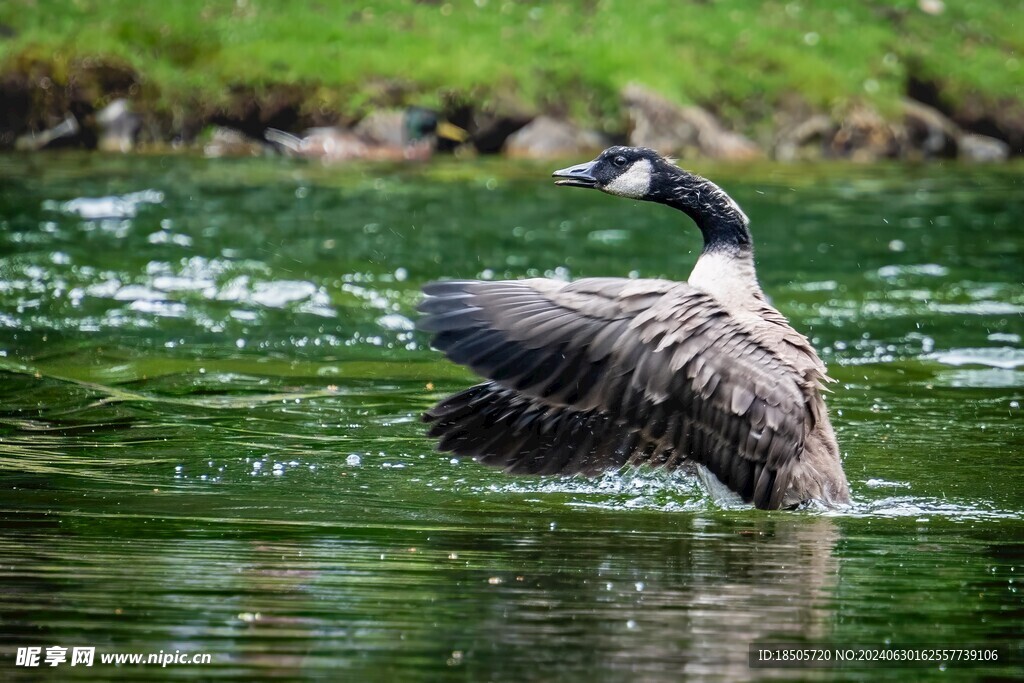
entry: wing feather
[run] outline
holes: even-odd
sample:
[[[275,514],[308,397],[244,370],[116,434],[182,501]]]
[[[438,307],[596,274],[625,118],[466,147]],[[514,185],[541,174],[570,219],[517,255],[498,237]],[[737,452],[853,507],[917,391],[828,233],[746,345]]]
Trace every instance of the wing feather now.
[[[433,346],[492,381],[443,401],[425,415],[443,449],[463,453],[516,472],[589,473],[638,461],[675,468],[688,458],[705,465],[728,486],[759,507],[778,507],[802,450],[810,412],[807,386],[825,376],[814,363],[799,366],[750,333],[709,296],[682,282],[592,277],[570,283],[542,279],[495,282],[455,281],[427,284],[418,328],[434,334]],[[780,338],[795,348],[803,339],[776,314]]]

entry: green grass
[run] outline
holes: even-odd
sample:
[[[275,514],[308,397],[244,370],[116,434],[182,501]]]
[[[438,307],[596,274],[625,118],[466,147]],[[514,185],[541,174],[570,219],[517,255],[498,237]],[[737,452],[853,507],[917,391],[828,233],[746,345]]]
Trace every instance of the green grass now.
[[[0,22],[14,28],[16,36],[0,40],[0,70],[23,69],[35,59],[53,63],[59,75],[84,56],[127,62],[145,78],[144,94],[164,109],[185,98],[217,103],[234,84],[261,87],[279,83],[302,83],[308,91],[308,106],[354,113],[381,100],[382,84],[399,84],[405,102],[436,106],[444,98],[565,113],[587,123],[614,129],[619,122],[618,90],[628,82],[638,81],[677,101],[707,104],[737,124],[766,119],[783,98],[796,94],[825,111],[859,98],[892,113],[910,74],[939,81],[952,104],[973,96],[989,103],[1024,97],[1024,1],[946,0],[944,13],[934,17],[920,10],[916,0],[758,2],[754,0],[653,0],[641,3],[624,0],[573,0],[529,3],[498,0],[448,2],[293,0],[176,0],[172,2],[140,2],[136,0],[7,0],[0,5]]]

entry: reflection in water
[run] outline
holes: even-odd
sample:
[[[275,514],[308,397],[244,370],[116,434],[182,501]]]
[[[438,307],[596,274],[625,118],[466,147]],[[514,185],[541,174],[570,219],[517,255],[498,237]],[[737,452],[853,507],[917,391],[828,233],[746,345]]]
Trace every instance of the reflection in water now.
[[[515,590],[513,601],[499,594],[487,604],[486,630],[501,635],[500,645],[522,650],[516,661],[542,657],[548,643],[558,641],[564,646],[550,666],[567,666],[565,649],[572,653],[575,668],[630,673],[644,678],[713,675],[741,681],[751,676],[747,663],[747,644],[765,639],[822,639],[831,635],[829,604],[839,577],[839,564],[833,553],[839,533],[833,521],[826,518],[761,519],[755,523],[708,533],[715,526],[698,517],[687,534],[632,539],[608,538],[606,545],[593,537],[585,550],[572,542],[561,550],[545,543],[543,565],[570,568],[567,576],[560,572],[537,579],[526,575],[524,588]],[[484,658],[474,651],[474,665],[489,674],[501,670],[504,655],[498,650],[490,650]],[[634,567],[646,567],[644,572],[630,570]]]
[[[163,650],[211,651],[218,667],[285,674],[298,668],[341,667],[360,677],[395,667],[430,678],[430,670],[459,666],[474,680],[519,680],[535,678],[538,671],[619,673],[648,680],[675,680],[682,675],[747,680],[747,643],[765,639],[827,639],[835,634],[832,610],[841,568],[834,552],[840,533],[833,519],[791,515],[725,523],[708,518],[648,519],[635,531],[537,529],[518,534],[418,529],[395,533],[338,528],[334,534],[270,525],[284,541],[264,541],[231,532],[176,539],[161,532],[119,543],[94,536],[89,528],[104,520],[67,518],[62,526],[73,532],[61,546],[24,551],[45,532],[46,522],[22,527],[9,556],[21,577],[5,600],[10,616],[4,642],[17,645],[68,641],[73,628],[19,629],[38,619],[39,595],[46,594],[52,623],[75,624],[99,620],[104,628],[88,637],[102,651],[140,647],[154,639]],[[39,563],[74,566],[42,583],[24,580]],[[131,626],[143,622],[146,636]],[[131,584],[130,594],[115,588]]]

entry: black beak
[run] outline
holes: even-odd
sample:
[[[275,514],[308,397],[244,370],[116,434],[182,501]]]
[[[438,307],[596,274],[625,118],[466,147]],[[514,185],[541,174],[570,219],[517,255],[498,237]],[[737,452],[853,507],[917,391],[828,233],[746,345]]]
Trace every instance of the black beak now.
[[[597,161],[592,161],[586,163],[555,171],[552,176],[560,179],[554,184],[559,185],[592,188],[596,187],[597,180],[592,174],[592,170]]]

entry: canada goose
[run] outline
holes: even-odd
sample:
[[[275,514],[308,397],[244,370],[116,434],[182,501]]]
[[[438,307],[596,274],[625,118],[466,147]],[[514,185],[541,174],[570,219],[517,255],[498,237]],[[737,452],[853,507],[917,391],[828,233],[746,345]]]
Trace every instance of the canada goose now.
[[[728,195],[712,182],[679,168],[649,148],[610,147],[591,162],[556,171],[557,185],[597,189],[605,193],[665,204],[686,213],[702,231],[705,245],[687,283],[655,279],[587,278],[568,283],[545,278],[516,281],[445,281],[426,284],[419,329],[433,333],[433,346],[490,380],[444,399],[423,416],[442,449],[517,473],[595,473],[629,464],[676,468],[689,461],[702,465],[730,489],[759,508],[776,509],[815,499],[829,506],[849,502],[848,486],[821,391],[828,380],[825,367],[807,339],[767,302],[756,278],[748,218]]]
[[[327,162],[355,160],[371,160],[392,161],[428,159],[433,154],[439,137],[459,142],[467,140],[466,131],[442,119],[433,111],[418,107],[410,107],[403,110],[377,112],[365,118],[353,129],[334,127],[310,128],[302,137],[272,128],[265,130],[264,137],[288,155],[319,158]]]

